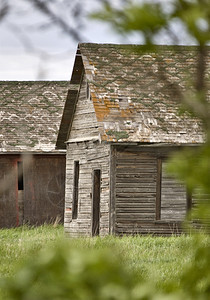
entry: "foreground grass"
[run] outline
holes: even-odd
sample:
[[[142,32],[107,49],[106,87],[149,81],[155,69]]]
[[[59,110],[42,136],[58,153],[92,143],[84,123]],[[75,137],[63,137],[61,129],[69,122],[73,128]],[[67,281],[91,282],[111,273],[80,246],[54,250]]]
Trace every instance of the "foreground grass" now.
[[[173,281],[179,284],[179,277],[186,265],[191,259],[194,253],[193,250],[194,239],[190,236],[182,235],[180,236],[163,237],[143,236],[132,236],[116,237],[108,236],[104,238],[81,239],[73,240],[72,243],[79,247],[95,248],[100,249],[108,247],[111,248],[114,254],[119,254],[123,260],[123,263],[136,272],[137,276],[152,280],[158,287],[163,288],[166,286],[169,281]]]
[[[140,236],[126,236],[121,238],[110,236],[103,238],[98,237],[92,238],[82,238],[69,240],[72,246],[89,250],[92,249],[102,249],[107,248],[112,249],[113,255],[120,255],[123,263],[130,269],[134,270],[139,278],[142,276],[151,280],[162,290],[170,280],[179,284],[179,278],[186,264],[190,261],[193,254],[193,239],[189,236],[182,235],[177,237],[173,236],[168,238],[164,237]],[[29,227],[25,226],[13,229],[4,229],[0,230],[0,255],[1,259],[0,266],[0,279],[14,276],[19,266],[30,256],[36,256],[40,249],[47,247],[53,247],[57,244],[64,238],[63,227],[61,226],[53,227],[51,224],[38,227]],[[0,293],[0,299],[4,299],[4,295]]]
[[[35,255],[39,250],[57,240],[63,236],[63,227],[61,226],[54,227],[51,225],[43,225],[45,226],[33,227],[24,226],[12,229],[0,229],[0,255],[1,259],[0,264],[0,278],[4,278],[6,277],[13,276],[18,265],[22,263],[29,255]]]

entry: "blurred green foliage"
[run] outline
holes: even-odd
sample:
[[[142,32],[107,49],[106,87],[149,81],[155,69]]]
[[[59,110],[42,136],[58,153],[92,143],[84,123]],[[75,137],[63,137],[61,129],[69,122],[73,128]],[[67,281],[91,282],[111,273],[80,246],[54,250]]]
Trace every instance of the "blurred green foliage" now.
[[[123,300],[132,299],[131,293],[135,283],[135,279],[130,272],[123,267],[119,258],[109,250],[104,250],[84,249],[73,247],[66,241],[59,241],[56,246],[41,251],[38,256],[29,260],[25,266],[23,266],[13,279],[8,281],[6,285],[10,293],[11,299],[40,300],[49,299],[54,299],[58,300],[63,299],[89,299],[93,300],[102,299],[121,299]]]
[[[197,147],[188,148],[174,155],[169,166],[168,170],[186,183],[188,190],[192,195],[196,194],[198,206],[193,211],[193,218],[202,220],[210,226],[210,124],[210,113],[209,88],[210,78],[206,63],[209,58],[209,47],[207,52],[207,48],[210,42],[210,4],[209,0],[170,0],[166,1],[162,0],[153,1],[145,0],[119,0],[117,5],[113,1],[103,0],[103,10],[97,12],[92,17],[109,23],[118,31],[122,34],[131,34],[134,32],[139,34],[140,40],[143,38],[146,52],[152,48],[156,51],[155,44],[158,36],[161,40],[164,34],[173,45],[187,42],[181,38],[184,36],[175,30],[177,26],[184,32],[191,42],[197,45],[197,64],[193,73],[189,75],[192,82],[186,82],[186,86],[190,86],[190,88],[180,95],[179,103],[183,109],[198,118],[201,122],[203,126],[205,139],[205,143]],[[167,79],[167,72],[164,77]],[[199,197],[197,192],[199,189]],[[177,86],[178,91],[180,86]]]
[[[123,34],[137,33],[146,46],[145,49],[155,48],[155,41],[164,35],[168,37],[168,41],[172,44],[183,44],[187,41],[182,40],[183,35],[173,29],[177,26],[185,32],[188,40],[197,45],[197,64],[195,67],[195,74],[191,74],[191,78],[195,78],[193,84],[192,88],[184,93],[180,101],[188,111],[201,120],[203,126],[205,138],[205,143],[197,147],[188,148],[174,155],[169,166],[169,171],[173,173],[179,178],[186,182],[187,188],[191,194],[196,193],[199,189],[199,195],[197,200],[197,205],[193,208],[190,220],[197,220],[207,226],[202,226],[202,230],[207,229],[208,234],[210,227],[210,104],[208,91],[209,89],[209,72],[206,67],[206,63],[209,58],[209,53],[206,51],[210,41],[210,4],[209,0],[188,0],[148,1],[122,0],[116,6],[112,1],[106,0],[102,11],[94,14],[93,17],[112,24],[113,28]],[[196,234],[194,247],[195,253],[192,261],[184,271],[180,278],[179,287],[173,290],[174,282],[170,286],[174,299],[210,299],[210,243],[203,244],[202,237]],[[202,197],[205,201],[201,201]]]
[[[120,248],[113,246],[102,248],[92,248],[80,247],[71,241],[61,240],[56,242],[53,246],[40,250],[38,254],[31,256],[28,260],[17,272],[14,277],[5,280],[3,286],[6,291],[4,299],[23,300],[65,300],[69,299],[78,300],[155,300],[174,299],[205,300],[209,299],[210,285],[210,252],[209,239],[204,236],[195,236],[192,252],[193,252],[191,261],[182,273],[177,281],[168,281],[164,288],[165,289],[155,286],[154,281],[137,276],[136,272],[125,263],[125,259],[120,255]]]
[[[103,6],[103,10],[96,12],[91,16],[95,18],[112,24],[115,29],[124,34],[125,33],[137,32],[144,37],[144,44],[148,46],[153,44],[155,35],[160,34],[164,29],[164,34],[171,37],[170,41],[174,40],[174,43],[181,42],[186,42],[184,41],[180,41],[179,37],[172,30],[171,24],[178,23],[183,25],[183,30],[186,30],[189,36],[193,41],[197,41],[199,45],[206,45],[210,40],[210,9],[209,0],[168,0],[166,1],[162,0],[156,1],[142,0],[124,0],[118,1],[118,6],[114,1],[102,0]]]
[[[113,300],[117,299],[124,300],[162,300],[166,299],[205,300],[210,299],[210,246],[209,239],[204,239],[202,235],[195,235],[191,261],[184,270],[177,282],[169,282],[161,292],[150,280],[145,280],[126,267],[125,262],[121,257],[117,248],[90,250],[73,247],[67,242],[59,242],[56,246],[40,252],[36,257],[32,257],[16,274],[11,280],[5,280],[4,287],[10,293],[10,299],[39,300],[60,300],[64,299],[83,300]],[[191,192],[198,187],[208,200],[196,208],[194,217],[209,220],[210,212],[210,201],[209,197],[210,191],[210,105],[207,95],[209,77],[205,68],[206,53],[204,48],[210,41],[210,9],[209,0],[174,0],[164,1],[140,1],[122,0],[119,6],[107,0],[104,3],[104,10],[93,16],[112,24],[120,33],[138,32],[144,39],[146,45],[152,48],[156,36],[163,31],[174,39],[175,43],[179,40],[179,36],[174,33],[171,26],[173,22],[180,22],[187,33],[198,45],[197,79],[194,85],[195,90],[194,101],[186,103],[189,110],[202,121],[206,137],[206,143],[198,148],[185,150],[175,155],[169,169],[186,182]],[[181,101],[186,101],[190,97],[184,97]]]

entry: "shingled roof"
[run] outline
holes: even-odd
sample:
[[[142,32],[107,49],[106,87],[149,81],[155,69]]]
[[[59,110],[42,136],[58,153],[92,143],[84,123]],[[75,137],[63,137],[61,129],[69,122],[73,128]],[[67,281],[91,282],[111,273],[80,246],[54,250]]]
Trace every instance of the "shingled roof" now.
[[[192,89],[192,80],[195,79],[197,47],[181,46],[174,47],[168,46],[158,46],[158,51],[150,51],[145,52],[145,47],[136,45],[91,44],[79,44],[72,75],[69,93],[67,99],[57,142],[57,146],[62,148],[64,143],[67,139],[71,126],[76,103],[83,74],[85,74],[87,78],[98,124],[99,135],[102,141],[162,143],[184,144],[199,143],[203,143],[204,137],[200,122],[188,114],[180,114],[179,93],[183,93],[187,89]],[[210,52],[208,52],[208,60],[207,71],[210,72]]]
[[[55,144],[60,123],[69,83],[62,81],[12,81],[0,81],[0,122],[1,126],[0,133],[0,152],[14,152],[31,151],[36,152],[51,151],[55,151]]]

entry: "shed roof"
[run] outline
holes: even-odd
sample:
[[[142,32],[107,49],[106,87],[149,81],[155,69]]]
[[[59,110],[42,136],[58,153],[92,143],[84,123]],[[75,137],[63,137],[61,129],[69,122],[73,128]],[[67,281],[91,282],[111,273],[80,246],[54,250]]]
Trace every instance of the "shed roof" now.
[[[192,89],[192,82],[195,78],[197,48],[190,46],[176,46],[175,48],[170,46],[157,46],[158,50],[145,51],[145,47],[136,45],[88,44],[79,44],[72,75],[70,89],[65,108],[57,142],[57,147],[63,147],[63,143],[67,140],[73,117],[75,106],[79,92],[78,85],[80,85],[84,73],[89,83],[90,91],[96,115],[100,137],[101,141],[124,142],[170,143],[179,144],[203,143],[204,137],[200,121],[186,113],[180,115],[179,95],[189,88]],[[210,53],[208,51],[207,72],[210,73]]]
[[[20,152],[24,151],[42,152],[44,151],[51,152],[55,151],[55,145],[58,131],[69,84],[67,81],[0,81],[0,122],[1,126],[0,131],[0,152]]]

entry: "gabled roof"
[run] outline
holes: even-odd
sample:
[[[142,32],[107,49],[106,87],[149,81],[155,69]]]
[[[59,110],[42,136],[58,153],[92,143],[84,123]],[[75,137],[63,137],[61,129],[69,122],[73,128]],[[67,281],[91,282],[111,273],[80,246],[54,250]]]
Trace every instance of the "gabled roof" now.
[[[51,152],[55,151],[55,145],[58,131],[65,101],[69,83],[65,81],[15,81],[0,81],[0,88],[0,152],[20,152],[25,151],[42,152],[44,151]]]
[[[57,146],[63,148],[64,143],[67,139],[70,131],[81,82],[84,74],[85,74],[89,83],[91,97],[93,102],[99,130],[100,138],[103,141],[163,143],[170,143],[181,144],[202,143],[204,138],[200,122],[188,114],[180,114],[179,93],[183,93],[187,88],[192,87],[196,68],[196,58],[197,48],[190,46],[176,46],[175,48],[170,46],[158,46],[158,51],[149,51],[145,52],[145,46],[131,45],[93,44],[79,44],[74,67],[70,84],[70,88],[65,107],[57,142]],[[209,60],[210,63],[210,52],[208,52]],[[206,67],[210,70],[210,64]]]

